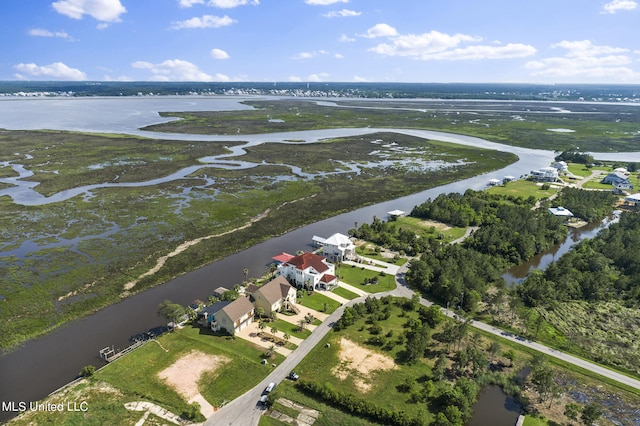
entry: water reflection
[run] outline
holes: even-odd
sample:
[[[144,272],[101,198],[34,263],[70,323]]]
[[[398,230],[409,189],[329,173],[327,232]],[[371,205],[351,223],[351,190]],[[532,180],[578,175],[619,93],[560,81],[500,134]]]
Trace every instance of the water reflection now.
[[[577,243],[585,239],[590,239],[594,237],[602,230],[619,221],[621,211],[614,211],[612,216],[606,218],[599,222],[594,222],[579,228],[570,228],[568,236],[564,241],[533,257],[528,261],[513,267],[506,272],[503,277],[508,285],[519,284],[534,270],[545,270],[549,265],[557,260],[571,249]]]

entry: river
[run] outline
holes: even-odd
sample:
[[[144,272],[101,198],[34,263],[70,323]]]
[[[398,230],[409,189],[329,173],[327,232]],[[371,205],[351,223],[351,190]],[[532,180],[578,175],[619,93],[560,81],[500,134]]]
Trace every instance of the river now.
[[[413,206],[444,192],[462,192],[469,188],[482,190],[490,178],[508,175],[519,176],[531,170],[546,166],[553,160],[553,152],[520,148],[497,144],[479,139],[444,133],[413,130],[400,130],[405,133],[423,137],[514,152],[521,157],[519,161],[499,171],[478,176],[397,199],[373,205],[317,222],[271,239],[112,305],[93,314],[72,322],[40,338],[29,341],[14,351],[0,357],[0,401],[17,403],[40,400],[56,389],[74,379],[83,366],[90,364],[102,366],[98,351],[107,346],[126,347],[131,336],[164,323],[156,314],[157,305],[166,298],[185,305],[198,298],[205,300],[219,286],[229,287],[243,280],[243,269],[248,268],[251,276],[257,276],[266,270],[272,256],[283,251],[292,252],[309,249],[312,235],[328,236],[335,232],[345,232],[355,224],[372,220],[372,216],[385,217],[387,212],[396,209],[410,211]],[[225,101],[194,98],[163,99],[111,98],[92,99],[0,101],[0,128],[15,129],[53,129],[128,133],[177,139],[229,140],[225,137],[153,134],[137,131],[139,127],[156,122],[167,121],[157,116],[157,111],[172,111],[234,108],[240,99],[224,97]],[[335,130],[262,135],[234,135],[234,140],[268,141],[330,137],[376,131],[374,129],[333,129]],[[17,413],[0,410],[0,421],[5,421]],[[75,119],[73,114],[80,114],[83,120]],[[92,114],[83,111],[90,107]]]

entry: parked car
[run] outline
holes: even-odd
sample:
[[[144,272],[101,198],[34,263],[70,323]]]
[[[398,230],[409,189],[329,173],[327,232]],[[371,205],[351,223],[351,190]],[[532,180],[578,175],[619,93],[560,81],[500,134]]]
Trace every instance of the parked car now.
[[[271,392],[275,388],[276,384],[275,382],[272,382],[268,384],[268,385],[265,389],[264,394],[267,394]]]
[[[293,371],[291,371],[288,376],[291,380],[295,380],[294,381],[299,379],[299,375]]]
[[[263,405],[267,405],[268,401],[268,396],[266,395],[262,395],[259,401],[259,403]]]

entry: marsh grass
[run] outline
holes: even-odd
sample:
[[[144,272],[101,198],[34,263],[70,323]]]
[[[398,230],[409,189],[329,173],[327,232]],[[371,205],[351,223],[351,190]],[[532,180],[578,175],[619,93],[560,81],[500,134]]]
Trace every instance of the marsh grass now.
[[[409,194],[502,167],[516,159],[512,154],[444,144],[387,134],[295,146],[300,159],[305,158],[309,169],[317,171],[335,169],[330,152],[343,152],[337,147],[348,146],[355,151],[349,156],[353,162],[370,161],[371,140],[383,138],[400,141],[410,147],[429,146],[432,153],[423,158],[447,153],[449,160],[463,159],[467,164],[439,170],[420,172],[399,168],[371,167],[358,174],[332,175],[307,179],[294,176],[288,167],[280,164],[262,164],[248,171],[204,167],[186,178],[149,187],[120,187],[96,189],[88,196],[40,206],[19,206],[6,197],[0,198],[0,243],[4,250],[15,250],[26,244],[33,244],[31,251],[4,256],[0,265],[2,305],[0,309],[0,348],[6,350],[29,338],[42,334],[68,321],[104,307],[124,297],[123,286],[155,266],[156,259],[170,252],[183,242],[205,236],[225,235],[207,240],[170,259],[156,274],[140,280],[132,292],[141,291],[257,243],[315,221],[364,206]],[[145,179],[159,176],[186,165],[193,165],[200,156],[225,152],[224,146],[214,143],[189,143],[61,132],[25,132],[1,131],[0,139],[12,149],[3,152],[19,153],[28,168],[43,170],[53,179],[42,187],[48,192],[72,188],[78,185],[112,179],[117,173],[124,182],[129,175]],[[269,150],[256,150],[250,154],[257,162],[259,154],[286,153],[291,145],[269,144]],[[86,166],[112,162],[127,155],[136,162],[91,170]],[[227,233],[261,215],[266,215],[249,228]]]
[[[337,101],[340,106],[351,106],[355,108],[341,108],[317,105],[314,101],[291,100],[257,100],[244,102],[257,109],[249,111],[195,112],[162,112],[162,117],[179,117],[183,120],[149,126],[144,129],[155,131],[204,134],[236,134],[239,128],[245,134],[351,127],[404,128],[436,130],[473,136],[511,145],[537,149],[558,150],[576,149],[599,152],[614,151],[634,151],[640,139],[636,129],[640,113],[636,108],[619,105],[597,105],[599,114],[592,114],[594,106],[572,104],[570,113],[552,112],[546,104],[518,102],[518,112],[509,107],[501,111],[493,104],[458,104],[453,107],[428,101],[406,102],[399,100],[385,102],[382,110],[380,102],[356,101]],[[548,129],[567,128],[576,131],[561,134]],[[269,122],[268,117],[281,119],[285,122]],[[576,114],[576,112],[590,112],[590,114]],[[372,109],[357,108],[365,106]]]

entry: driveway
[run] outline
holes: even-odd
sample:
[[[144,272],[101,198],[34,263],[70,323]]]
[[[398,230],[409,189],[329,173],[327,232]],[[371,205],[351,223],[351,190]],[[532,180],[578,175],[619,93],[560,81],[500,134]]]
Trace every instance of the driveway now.
[[[235,335],[238,337],[251,342],[266,349],[270,348],[274,344],[270,341],[259,337],[258,334],[263,331],[266,333],[271,334],[269,323],[264,330],[260,330],[258,326],[258,322],[253,322]],[[284,347],[275,345],[275,351],[287,357],[292,351]],[[289,341],[299,346],[302,341],[303,340],[294,336],[290,336]],[[284,332],[279,331],[274,334],[277,337],[283,338]]]

